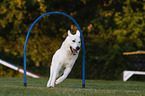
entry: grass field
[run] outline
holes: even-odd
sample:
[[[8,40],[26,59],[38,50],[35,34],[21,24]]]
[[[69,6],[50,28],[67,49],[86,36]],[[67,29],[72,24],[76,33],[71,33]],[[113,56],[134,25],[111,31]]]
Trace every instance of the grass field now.
[[[59,85],[55,86],[55,88],[46,88],[47,78],[33,79],[35,78],[27,78],[27,87],[23,87],[23,78],[6,78],[0,77],[0,96],[145,96],[145,82],[127,81],[128,82],[118,81],[112,81],[94,80],[86,80],[86,87],[90,89],[86,89],[70,88],[73,87],[81,87],[81,85],[82,81],[78,79],[67,79],[64,81]]]

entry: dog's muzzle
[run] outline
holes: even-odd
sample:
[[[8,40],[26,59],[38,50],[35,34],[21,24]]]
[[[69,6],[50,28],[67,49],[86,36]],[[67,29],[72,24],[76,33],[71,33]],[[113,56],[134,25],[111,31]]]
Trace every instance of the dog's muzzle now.
[[[73,55],[75,55],[79,52],[77,51],[80,50],[80,47],[77,46],[76,49],[75,49],[70,46],[71,51]]]

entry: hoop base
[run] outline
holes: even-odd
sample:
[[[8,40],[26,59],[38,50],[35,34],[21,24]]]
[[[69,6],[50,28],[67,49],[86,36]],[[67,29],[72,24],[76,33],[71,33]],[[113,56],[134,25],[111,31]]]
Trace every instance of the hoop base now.
[[[24,87],[27,87],[27,85],[28,84],[24,83]]]
[[[82,88],[85,88],[85,84],[82,84]]]

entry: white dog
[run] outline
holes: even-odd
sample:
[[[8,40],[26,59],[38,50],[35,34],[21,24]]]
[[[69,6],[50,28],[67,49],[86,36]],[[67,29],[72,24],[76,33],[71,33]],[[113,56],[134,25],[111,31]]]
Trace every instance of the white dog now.
[[[57,50],[55,54],[53,56],[50,69],[50,76],[49,80],[47,84],[47,87],[54,87],[55,84],[59,84],[60,83],[66,78],[67,78],[68,74],[70,73],[73,66],[75,62],[78,57],[78,56],[80,49],[81,45],[80,32],[77,30],[75,35],[72,35],[69,29],[68,31],[68,35],[64,42],[62,44],[61,48]]]

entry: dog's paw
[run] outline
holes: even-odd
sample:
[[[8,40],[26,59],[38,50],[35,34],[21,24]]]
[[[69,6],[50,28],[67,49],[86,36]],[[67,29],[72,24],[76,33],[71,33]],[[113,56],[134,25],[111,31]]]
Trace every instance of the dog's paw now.
[[[57,79],[55,83],[56,85],[60,83]]]
[[[50,88],[54,88],[54,86],[49,85],[46,87]]]
[[[50,85],[47,85],[47,87],[50,87]]]
[[[50,86],[49,88],[54,88],[54,86]]]
[[[47,87],[49,88],[53,88],[55,86],[53,85],[49,85],[48,83]]]
[[[47,87],[50,87],[50,83],[47,83]]]
[[[51,84],[50,87],[53,88],[54,88],[54,84]]]

